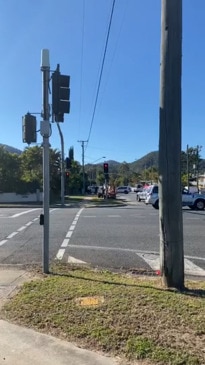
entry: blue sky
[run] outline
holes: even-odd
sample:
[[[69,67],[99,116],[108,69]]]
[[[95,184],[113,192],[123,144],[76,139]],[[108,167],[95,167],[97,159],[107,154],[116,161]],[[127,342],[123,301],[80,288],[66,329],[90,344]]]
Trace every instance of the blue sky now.
[[[49,49],[51,71],[55,70],[57,63],[60,64],[61,73],[71,75],[71,113],[65,116],[65,120],[61,127],[64,137],[66,155],[70,146],[74,147],[75,159],[81,162],[82,150],[80,140],[87,140],[91,129],[90,138],[85,150],[85,163],[92,163],[104,156],[109,160],[132,162],[150,152],[158,149],[159,131],[159,77],[161,0],[116,0],[114,10],[107,50],[95,113],[93,118],[96,96],[113,0],[0,0],[0,48],[1,60],[0,111],[1,129],[0,142],[23,150],[26,146],[22,141],[22,116],[28,112],[41,112],[42,104],[42,77],[40,69],[41,49]],[[182,149],[186,149],[186,145],[194,146],[198,145],[203,146],[201,154],[205,159],[205,50],[204,46],[205,32],[204,22],[205,4],[204,0],[184,0],[183,5],[183,43],[182,108]],[[52,148],[60,149],[60,139],[57,127],[53,122],[50,142]],[[42,138],[38,132],[38,143],[42,143]],[[38,127],[41,117],[37,114]]]

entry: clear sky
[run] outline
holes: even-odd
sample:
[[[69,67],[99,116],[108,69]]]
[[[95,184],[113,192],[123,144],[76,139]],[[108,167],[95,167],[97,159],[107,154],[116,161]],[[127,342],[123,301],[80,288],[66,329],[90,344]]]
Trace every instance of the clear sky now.
[[[159,131],[159,77],[161,0],[116,0],[113,15],[105,60],[95,112],[94,108],[113,1],[114,0],[0,0],[0,52],[1,56],[0,111],[1,130],[0,142],[23,150],[27,145],[22,143],[22,116],[28,112],[41,112],[42,104],[42,75],[40,69],[41,49],[49,49],[51,71],[55,70],[58,62],[62,73],[71,76],[71,113],[65,116],[65,121],[61,124],[65,145],[65,155],[73,145],[75,158],[81,162],[82,150],[80,140],[89,140],[85,150],[85,163],[93,163],[105,156],[107,160],[132,162],[150,152],[158,149]],[[186,149],[187,144],[194,147],[198,145],[203,146],[201,154],[205,158],[205,49],[204,45],[205,33],[204,21],[205,7],[205,0],[183,0],[183,33],[182,120],[182,149]],[[60,149],[60,139],[57,127],[53,122],[50,142],[52,148]],[[42,138],[38,132],[38,143],[42,143]],[[37,114],[38,128],[41,116]]]

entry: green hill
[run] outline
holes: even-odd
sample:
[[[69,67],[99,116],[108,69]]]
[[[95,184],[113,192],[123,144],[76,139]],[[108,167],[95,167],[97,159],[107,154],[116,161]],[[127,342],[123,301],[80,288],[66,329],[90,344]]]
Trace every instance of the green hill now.
[[[129,164],[131,169],[136,172],[140,172],[143,170],[147,169],[151,167],[158,167],[158,151],[154,151],[152,152],[151,152],[141,158],[140,159]]]

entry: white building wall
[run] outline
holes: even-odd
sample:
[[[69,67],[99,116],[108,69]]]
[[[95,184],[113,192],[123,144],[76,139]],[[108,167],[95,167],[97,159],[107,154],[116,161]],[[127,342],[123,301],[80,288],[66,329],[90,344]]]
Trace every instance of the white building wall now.
[[[27,203],[34,202],[32,203],[37,202],[41,203],[43,200],[43,193],[37,190],[37,192],[32,194],[30,193],[26,194],[8,193],[0,193],[0,203],[24,203],[29,202]]]

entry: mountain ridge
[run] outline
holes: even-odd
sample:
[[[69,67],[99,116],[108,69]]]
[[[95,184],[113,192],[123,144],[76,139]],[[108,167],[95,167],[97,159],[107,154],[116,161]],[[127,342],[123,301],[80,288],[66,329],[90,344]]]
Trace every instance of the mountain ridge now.
[[[16,148],[9,145],[0,143],[0,147],[4,147],[6,151],[10,152],[11,153],[21,154],[22,152],[22,151]]]
[[[119,169],[117,168],[124,163],[125,163],[129,166],[131,170],[137,173],[139,173],[144,170],[148,169],[152,167],[158,168],[158,155],[159,155],[158,151],[152,151],[143,156],[139,159],[129,163],[125,162],[127,161],[121,162],[120,162],[113,160],[106,160],[106,161],[110,166],[111,167],[115,169]],[[5,150],[11,153],[15,153],[19,155],[24,151],[22,151],[12,146],[6,144],[0,143],[0,147],[6,148],[5,149]],[[204,173],[205,169],[205,159],[200,159],[199,164],[199,171]],[[89,164],[84,165],[89,168],[91,166],[103,166],[101,165],[105,162],[100,162],[96,164],[87,163]],[[186,168],[186,167],[182,168],[185,172]]]

